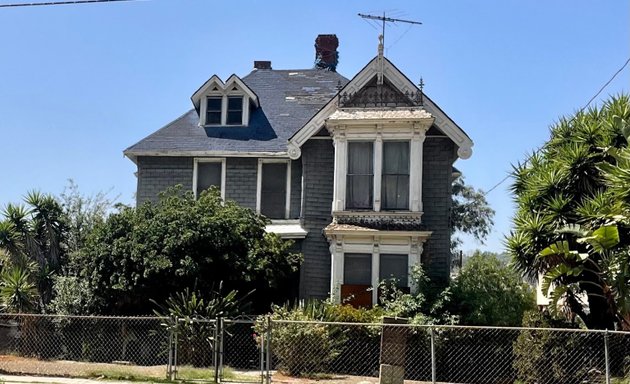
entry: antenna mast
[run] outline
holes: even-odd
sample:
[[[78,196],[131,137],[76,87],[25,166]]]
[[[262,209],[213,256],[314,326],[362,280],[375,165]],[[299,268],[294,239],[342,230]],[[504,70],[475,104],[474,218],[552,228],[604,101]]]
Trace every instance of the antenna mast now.
[[[386,22],[398,22],[412,24],[421,25],[422,23],[417,21],[398,19],[386,17],[385,13],[384,11],[383,16],[380,16],[365,14],[358,13],[358,16],[365,19],[369,19],[378,20],[382,22],[382,31],[383,41],[384,43],[385,34],[385,30]]]

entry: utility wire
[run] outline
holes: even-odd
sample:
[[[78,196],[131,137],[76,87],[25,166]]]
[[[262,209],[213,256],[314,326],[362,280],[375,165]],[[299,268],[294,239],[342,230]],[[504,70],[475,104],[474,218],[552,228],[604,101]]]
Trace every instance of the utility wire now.
[[[574,115],[568,122],[569,124],[596,99],[601,93],[616,77],[620,73],[621,73],[630,62],[630,57],[626,61],[612,76],[582,108],[577,111]],[[484,195],[487,195],[498,187],[511,177],[513,175],[511,172],[506,176],[484,193]],[[527,164],[544,146],[544,145],[534,151],[527,158],[523,164]]]
[[[121,2],[126,2],[141,1],[143,0],[68,0],[66,1],[52,1],[42,2],[20,3],[0,4],[0,8],[17,7],[45,6],[64,5],[84,4],[91,3]]]

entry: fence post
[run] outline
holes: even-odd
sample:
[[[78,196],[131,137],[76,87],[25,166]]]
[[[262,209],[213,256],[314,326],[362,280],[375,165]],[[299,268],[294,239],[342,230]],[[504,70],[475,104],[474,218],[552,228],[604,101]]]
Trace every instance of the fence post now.
[[[172,326],[169,331],[168,350],[167,371],[167,379],[169,380],[173,380],[172,374],[173,362],[173,342],[174,334]],[[168,320],[167,323],[168,325]]]
[[[175,323],[174,344],[173,360],[172,375],[173,376],[172,380],[176,380],[177,379],[178,355],[178,337],[179,321],[178,317],[175,317]]]
[[[433,326],[430,326],[430,337],[431,359],[431,365],[432,383],[435,384],[436,382],[436,364],[435,349],[434,330]]]
[[[605,362],[605,370],[606,384],[610,384],[610,364],[609,360],[608,341],[608,330],[605,330],[604,337],[604,342]]]
[[[214,327],[213,338],[214,336],[213,345],[213,363],[215,370],[215,383],[219,383],[222,376],[222,368],[219,357],[219,326],[220,326],[218,317],[216,318],[214,323]]]
[[[272,326],[272,321],[270,316],[268,316],[267,319],[267,328],[266,347],[266,383],[269,384],[271,383],[270,365],[271,363],[271,348]]]

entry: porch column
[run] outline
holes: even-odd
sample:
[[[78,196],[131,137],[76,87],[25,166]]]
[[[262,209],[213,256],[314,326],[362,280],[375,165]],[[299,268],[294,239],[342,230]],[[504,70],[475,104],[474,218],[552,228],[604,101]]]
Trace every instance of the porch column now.
[[[376,240],[373,246],[372,257],[372,263],[371,270],[372,274],[371,278],[372,290],[372,306],[376,305],[378,302],[378,288],[380,281],[379,282],[380,272],[380,252],[379,247],[378,240]]]
[[[337,244],[334,240],[328,240],[332,243],[329,248],[331,254],[330,295],[331,298],[334,303],[340,303],[341,299],[341,286],[343,283],[343,274],[344,276],[343,266],[344,256],[342,246],[341,244]]]
[[[343,211],[345,208],[346,186],[347,160],[347,143],[344,131],[342,131],[334,133],[335,156],[334,179],[333,202],[332,211]]]

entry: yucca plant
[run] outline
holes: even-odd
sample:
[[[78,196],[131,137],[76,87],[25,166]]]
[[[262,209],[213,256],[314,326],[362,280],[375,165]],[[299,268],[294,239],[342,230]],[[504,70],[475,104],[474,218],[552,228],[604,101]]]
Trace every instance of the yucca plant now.
[[[30,312],[35,308],[37,301],[37,291],[35,286],[30,280],[29,272],[24,268],[17,266],[13,266],[2,272],[0,276],[0,299],[6,312],[19,313]]]

